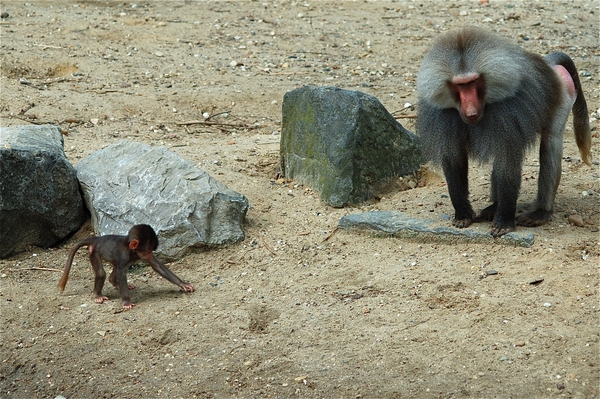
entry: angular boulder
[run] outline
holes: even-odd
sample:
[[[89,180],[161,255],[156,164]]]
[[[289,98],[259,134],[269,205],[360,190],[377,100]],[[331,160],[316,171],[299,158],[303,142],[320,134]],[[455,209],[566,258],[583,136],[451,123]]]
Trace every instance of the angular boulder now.
[[[154,147],[144,144],[125,140],[95,152],[77,164],[76,169],[86,204],[92,215],[92,226],[96,235],[117,234],[125,235],[134,224],[151,224],[160,239],[157,254],[168,260],[180,258],[195,247],[211,246],[235,242],[245,238],[242,227],[248,207],[248,200],[242,195],[229,189],[223,184],[215,180],[192,162],[185,160],[163,147]]]
[[[56,244],[78,229],[88,219],[79,188],[75,170],[66,158],[63,137],[59,128],[52,125],[26,125],[12,127],[0,128],[0,258],[23,251],[29,246],[49,247]]]
[[[391,179],[415,172],[423,162],[423,157],[418,147],[417,136],[401,126],[376,98],[358,91],[350,91],[332,87],[305,86],[285,94],[282,107],[282,133],[280,146],[281,168],[285,176],[309,185],[320,193],[322,200],[335,207],[341,207],[347,204],[357,204],[371,198],[387,186]]]

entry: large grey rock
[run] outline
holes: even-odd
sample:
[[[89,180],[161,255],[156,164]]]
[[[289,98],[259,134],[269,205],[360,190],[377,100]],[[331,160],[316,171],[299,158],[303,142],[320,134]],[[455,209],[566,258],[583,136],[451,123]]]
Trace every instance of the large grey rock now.
[[[195,247],[210,246],[239,241],[245,237],[242,226],[248,207],[248,200],[242,195],[229,189],[223,184],[215,180],[193,163],[185,160],[163,147],[155,147],[131,141],[122,141],[91,154],[76,165],[78,176],[86,204],[92,214],[92,227],[97,235],[124,234],[135,224],[150,224],[155,230],[159,239],[158,254],[169,260],[179,258]]]
[[[420,166],[424,159],[416,143],[417,137],[400,125],[375,97],[356,91],[348,91],[333,87],[321,87],[307,86],[285,93],[282,108],[283,118],[280,150],[282,171],[285,176],[309,185],[320,194],[322,199],[329,204],[336,207],[363,202],[385,188],[392,178],[414,173]]]
[[[27,125],[11,127],[0,128],[0,258],[23,251],[29,246],[49,247],[58,243],[80,227],[87,217],[78,184],[75,170],[66,158],[63,147],[63,137],[59,128],[52,125]]]
[[[345,229],[371,230],[389,235],[408,238],[417,237],[439,241],[452,242],[456,241],[502,243],[525,247],[531,247],[535,241],[533,233],[517,232],[511,232],[499,238],[493,238],[490,233],[489,225],[484,230],[478,230],[474,227],[462,229],[451,227],[449,220],[425,220],[407,216],[400,212],[379,211],[356,214],[352,214],[342,217],[338,224],[338,228]]]

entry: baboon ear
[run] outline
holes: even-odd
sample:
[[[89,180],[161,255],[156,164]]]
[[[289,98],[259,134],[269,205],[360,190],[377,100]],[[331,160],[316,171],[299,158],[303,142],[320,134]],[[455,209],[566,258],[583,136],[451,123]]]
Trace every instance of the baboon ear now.
[[[137,249],[139,245],[139,241],[136,239],[132,239],[129,244],[129,248],[132,250],[136,250]]]

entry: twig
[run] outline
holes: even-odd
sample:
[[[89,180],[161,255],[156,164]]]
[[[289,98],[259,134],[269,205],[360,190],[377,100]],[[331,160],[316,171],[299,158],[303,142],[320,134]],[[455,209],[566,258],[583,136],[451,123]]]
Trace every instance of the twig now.
[[[285,76],[299,74],[302,72],[276,72],[264,71],[270,75],[277,76]]]
[[[37,125],[45,124],[45,122],[37,122],[27,118],[19,116],[20,115],[15,115],[11,116],[21,120]]]
[[[123,90],[121,89],[101,89],[97,90],[87,90],[87,92],[93,92],[99,94],[103,94],[115,92],[123,92]]]
[[[192,125],[196,124],[212,126],[226,126],[242,128],[254,129],[259,128],[259,126],[247,125],[249,124],[232,123],[212,122],[208,121],[192,120],[194,121],[180,122],[176,122],[177,125],[182,126]]]
[[[76,123],[77,125],[78,126],[87,122],[79,119],[71,118],[67,118],[60,122],[58,122],[59,125],[65,123]]]
[[[227,111],[220,112],[212,115],[211,114],[208,118],[207,117],[205,121],[207,121],[212,118],[219,115],[227,114],[231,112],[231,110]]]
[[[266,249],[274,255],[276,255],[276,254],[273,249],[272,250],[266,242],[265,243],[264,237],[261,236],[261,240]]]
[[[338,227],[336,227],[320,242],[322,243],[326,241],[330,238],[338,231]]]
[[[415,115],[401,115],[397,116],[394,116],[395,119],[415,119],[418,117]]]
[[[59,269],[52,268],[34,267],[31,267],[27,268],[20,268],[17,270],[31,270],[46,271],[63,272],[63,270]]]
[[[399,331],[403,331],[417,326],[424,323],[428,322],[430,319],[431,318],[426,318],[428,319],[423,320],[411,325],[405,327],[399,330]]]
[[[258,247],[254,247],[245,251],[237,260],[233,260],[234,256],[233,255],[227,259],[224,262],[230,265],[234,265],[241,261],[249,252],[254,250]]]
[[[30,103],[29,103],[23,108],[19,111],[18,115],[23,115],[36,105],[32,102]]]
[[[62,47],[54,46],[50,45],[38,44],[33,44],[33,46],[35,46],[45,48],[62,49]]]

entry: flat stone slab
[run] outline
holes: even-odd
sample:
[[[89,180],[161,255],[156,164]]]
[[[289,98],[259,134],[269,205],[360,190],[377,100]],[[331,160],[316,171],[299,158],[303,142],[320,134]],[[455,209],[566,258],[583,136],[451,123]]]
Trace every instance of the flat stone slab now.
[[[457,241],[481,243],[499,243],[531,248],[534,242],[534,234],[527,232],[511,232],[499,238],[492,237],[489,228],[485,231],[480,231],[469,228],[460,229],[450,226],[450,220],[426,220],[412,217],[399,212],[381,211],[347,215],[341,218],[337,228],[344,229],[371,230],[393,236],[409,238],[416,237],[451,243]]]

